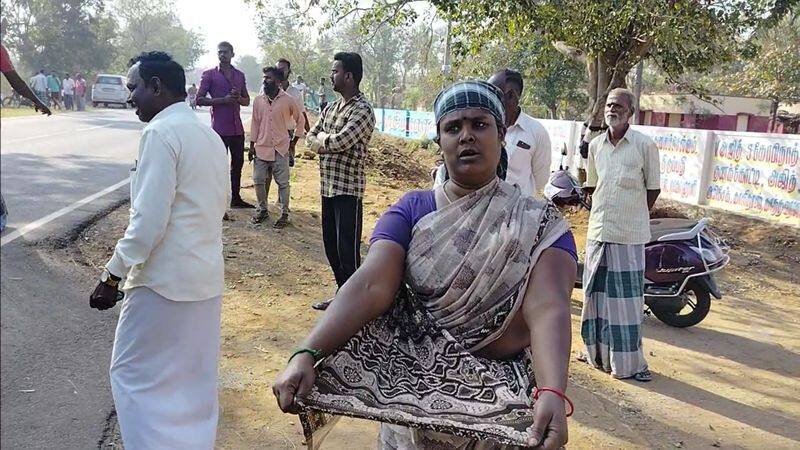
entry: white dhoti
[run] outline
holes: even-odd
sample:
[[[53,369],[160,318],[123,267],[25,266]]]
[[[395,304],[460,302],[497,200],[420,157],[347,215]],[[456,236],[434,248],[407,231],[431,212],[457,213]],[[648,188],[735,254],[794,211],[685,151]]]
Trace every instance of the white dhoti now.
[[[125,450],[154,449],[214,449],[218,416],[218,402],[217,387],[220,340],[220,326],[221,296],[201,301],[171,301],[144,287],[129,289],[123,304],[116,331],[110,371],[112,391]]]

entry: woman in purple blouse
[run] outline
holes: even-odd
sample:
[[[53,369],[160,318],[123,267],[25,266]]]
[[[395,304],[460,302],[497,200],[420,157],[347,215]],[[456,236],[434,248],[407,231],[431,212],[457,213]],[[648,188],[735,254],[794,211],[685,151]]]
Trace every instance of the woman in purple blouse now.
[[[575,244],[566,222],[552,204],[522,195],[519,188],[502,180],[500,163],[505,133],[502,92],[482,80],[457,83],[440,93],[434,105],[439,143],[450,179],[432,191],[417,191],[406,194],[381,217],[375,229],[367,259],[342,288],[306,339],[290,358],[286,370],[277,378],[273,391],[283,412],[300,413],[309,448],[315,448],[333,414],[360,417],[382,422],[379,443],[380,449],[470,448],[486,450],[538,446],[547,449],[558,448],[567,442],[567,371],[571,339],[569,300],[576,274]]]

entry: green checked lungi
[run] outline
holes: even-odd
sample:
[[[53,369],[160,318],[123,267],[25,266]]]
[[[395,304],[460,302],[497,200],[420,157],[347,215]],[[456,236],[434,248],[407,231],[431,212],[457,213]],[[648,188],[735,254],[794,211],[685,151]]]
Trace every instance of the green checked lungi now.
[[[643,354],[641,326],[643,317],[645,256],[643,244],[631,245],[610,243],[588,240],[586,249],[585,266],[583,277],[584,295],[581,334],[584,342],[587,359],[594,367],[609,372],[616,378],[628,378],[648,368]]]

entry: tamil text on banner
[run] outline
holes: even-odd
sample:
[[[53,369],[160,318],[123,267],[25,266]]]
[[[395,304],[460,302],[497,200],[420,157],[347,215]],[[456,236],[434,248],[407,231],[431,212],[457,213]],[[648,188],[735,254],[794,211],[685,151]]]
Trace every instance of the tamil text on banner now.
[[[433,139],[436,134],[435,116],[432,112],[416,111],[409,111],[408,116],[408,137],[412,139],[426,140],[427,139]]]
[[[800,137],[750,133],[716,132],[714,156],[707,195],[708,204],[714,207],[759,217],[772,221],[800,227],[800,191],[798,191],[798,178],[800,178]]]
[[[702,130],[688,130],[676,128],[667,128],[643,126],[636,126],[635,129],[646,134],[652,138],[659,150],[661,187],[661,192],[660,196],[685,203],[698,204],[702,201],[706,180],[704,176],[704,161],[706,157],[706,147],[708,140],[712,139],[710,132]]]
[[[407,137],[406,130],[406,125],[407,111],[403,110],[384,109],[383,112],[384,116],[383,121],[385,133],[404,138]]]

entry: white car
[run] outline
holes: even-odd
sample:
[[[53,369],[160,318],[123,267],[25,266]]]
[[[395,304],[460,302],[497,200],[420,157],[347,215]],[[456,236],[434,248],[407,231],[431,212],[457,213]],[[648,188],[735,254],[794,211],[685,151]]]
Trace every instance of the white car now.
[[[129,94],[126,84],[126,77],[121,75],[105,74],[98,74],[92,88],[91,96],[92,106],[96,107],[101,103],[106,107],[110,104],[118,104],[127,109],[127,101]]]

